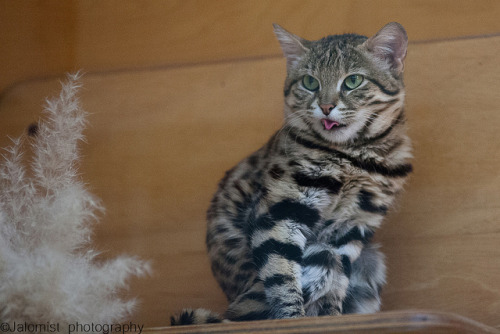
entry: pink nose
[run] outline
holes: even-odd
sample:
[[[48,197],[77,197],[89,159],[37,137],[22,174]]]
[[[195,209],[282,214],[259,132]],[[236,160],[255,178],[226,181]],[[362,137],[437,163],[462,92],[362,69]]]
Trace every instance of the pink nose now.
[[[320,107],[321,108],[324,115],[327,116],[328,116],[335,107],[333,104],[321,104]]]

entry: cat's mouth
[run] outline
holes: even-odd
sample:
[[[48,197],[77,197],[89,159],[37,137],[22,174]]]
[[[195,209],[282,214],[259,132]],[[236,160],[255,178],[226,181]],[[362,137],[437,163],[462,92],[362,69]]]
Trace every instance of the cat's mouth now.
[[[339,128],[345,127],[347,125],[343,124],[339,123],[339,122],[324,118],[321,121],[325,129],[326,130],[328,131],[333,130]]]

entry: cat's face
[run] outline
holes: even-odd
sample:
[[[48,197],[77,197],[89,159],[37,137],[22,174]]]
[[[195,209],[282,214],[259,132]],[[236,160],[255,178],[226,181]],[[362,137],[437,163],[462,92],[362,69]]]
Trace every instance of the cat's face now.
[[[398,23],[390,23],[371,38],[352,34],[346,35],[330,36],[317,41],[308,41],[287,32],[278,26],[274,28],[287,59],[287,79],[285,83],[285,120],[289,125],[312,134],[331,143],[342,144],[368,140],[375,138],[395,124],[402,115],[404,100],[404,88],[402,80],[403,63],[406,54],[407,38],[404,29]]]

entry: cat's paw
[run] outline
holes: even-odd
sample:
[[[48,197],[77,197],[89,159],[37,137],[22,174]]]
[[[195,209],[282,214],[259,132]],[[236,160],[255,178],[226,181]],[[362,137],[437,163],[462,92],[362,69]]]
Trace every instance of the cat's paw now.
[[[346,264],[342,262],[341,257],[335,252],[334,248],[326,244],[314,244],[307,247],[304,253],[302,264],[302,276],[301,280],[305,306],[308,307],[323,297],[329,295],[331,299],[339,300],[341,304],[346,295],[347,288],[349,283],[349,279],[345,271]]]

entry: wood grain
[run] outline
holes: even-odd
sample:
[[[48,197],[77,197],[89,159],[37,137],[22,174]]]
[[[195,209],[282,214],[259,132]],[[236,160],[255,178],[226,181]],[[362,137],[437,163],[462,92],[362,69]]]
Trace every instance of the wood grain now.
[[[108,257],[125,252],[153,260],[154,273],[150,278],[133,281],[130,294],[143,302],[133,321],[150,326],[165,326],[171,314],[185,307],[203,307],[222,312],[227,307],[224,297],[211,275],[204,244],[205,211],[219,179],[227,169],[264,143],[281,124],[282,106],[282,87],[285,71],[284,60],[277,58],[234,61],[154,70],[90,73],[84,77],[83,105],[91,113],[82,167],[84,177],[92,191],[102,199],[107,211],[96,228],[95,238],[97,247]],[[414,44],[410,45],[406,73],[410,132],[415,144],[415,171],[397,211],[391,215],[377,236],[388,259],[388,284],[383,294],[384,311],[414,308],[453,312],[500,329],[500,247],[500,173],[499,95],[497,89],[500,85],[500,36]],[[8,143],[7,135],[15,136],[23,132],[30,123],[38,119],[44,97],[58,93],[58,80],[29,81],[10,89],[0,100],[0,147]]]
[[[83,69],[88,72],[133,68],[153,67],[180,64],[207,62],[277,55],[281,52],[272,32],[271,23],[276,22],[305,38],[316,39],[328,34],[355,32],[363,34],[373,34],[387,22],[398,21],[407,28],[410,39],[414,41],[496,33],[500,33],[500,2],[493,0],[404,0],[308,0],[239,1],[227,0],[208,1],[204,0],[138,0],[70,0],[22,1],[0,0],[0,91],[20,81],[30,78],[57,75],[70,70]]]
[[[22,81],[65,72],[73,69],[74,62],[74,56],[73,52],[75,36],[75,21],[74,2],[54,0],[36,1],[26,0],[18,1],[0,0],[0,94],[8,87]]]
[[[227,323],[214,325],[188,326],[150,329],[145,332],[151,334],[176,333],[296,333],[302,334],[309,333],[341,333],[345,334],[356,333],[376,333],[380,334],[397,333],[422,333],[443,334],[447,333],[454,334],[468,333],[483,334],[499,334],[498,330],[456,315],[438,312],[418,311],[401,311],[397,312],[385,312],[369,315],[350,315],[338,317],[322,317],[280,320],[270,320],[253,322]]]

